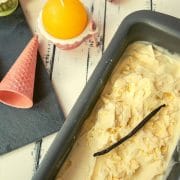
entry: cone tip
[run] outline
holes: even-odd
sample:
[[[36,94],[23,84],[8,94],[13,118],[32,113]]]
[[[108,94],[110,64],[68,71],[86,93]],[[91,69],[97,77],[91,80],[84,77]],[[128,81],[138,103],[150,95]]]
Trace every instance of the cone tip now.
[[[36,46],[37,49],[39,45],[38,36],[38,35],[34,35],[30,41],[29,43]]]
[[[37,34],[32,37],[37,40],[38,40],[38,35]]]
[[[34,43],[39,45],[38,39],[38,35],[34,35],[31,40],[31,42],[35,42]]]

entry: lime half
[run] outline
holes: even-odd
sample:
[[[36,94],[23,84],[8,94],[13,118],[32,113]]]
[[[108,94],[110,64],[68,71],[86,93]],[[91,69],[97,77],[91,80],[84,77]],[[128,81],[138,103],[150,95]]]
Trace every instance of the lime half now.
[[[8,0],[5,2],[0,3],[0,16],[6,16],[12,13],[13,12],[14,12],[18,5],[18,0]]]

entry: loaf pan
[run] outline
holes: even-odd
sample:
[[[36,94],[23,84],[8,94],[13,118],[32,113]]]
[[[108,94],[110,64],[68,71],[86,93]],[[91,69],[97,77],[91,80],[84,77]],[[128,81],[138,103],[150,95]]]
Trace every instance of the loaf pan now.
[[[54,179],[57,173],[64,162],[76,139],[78,133],[83,123],[91,112],[103,89],[114,68],[118,62],[122,54],[128,45],[133,42],[141,40],[151,42],[155,44],[163,47],[167,49],[172,52],[180,53],[180,20],[176,18],[163,14],[155,12],[143,10],[135,12],[126,17],[121,24],[107,49],[103,55],[93,74],[81,94],[71,111],[66,120],[63,126],[57,135],[48,152],[42,162],[33,179],[34,180],[49,180]],[[175,180],[180,178],[180,164],[177,163],[171,172],[168,178],[170,180]],[[178,160],[179,153],[175,151],[174,157]]]

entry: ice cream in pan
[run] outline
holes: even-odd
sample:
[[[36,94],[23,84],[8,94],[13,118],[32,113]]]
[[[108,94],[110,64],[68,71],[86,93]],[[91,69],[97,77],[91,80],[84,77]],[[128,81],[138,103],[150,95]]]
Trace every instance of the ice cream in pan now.
[[[97,32],[95,24],[87,10],[82,3],[78,0],[48,0],[44,6],[38,18],[38,26],[41,34],[47,39],[54,43],[58,48],[66,50],[72,49],[77,47],[81,44],[87,39],[93,37]]]
[[[166,50],[155,45],[145,42],[135,42],[128,47],[109,79],[104,90],[99,98],[96,105],[82,127],[72,149],[55,180],[134,180],[162,180],[165,176],[174,150],[180,136],[180,123],[179,119],[180,115],[180,56],[175,54],[171,54]],[[146,118],[155,110],[151,118]],[[144,119],[150,119],[144,125]],[[137,128],[141,123],[141,129]],[[160,111],[157,112],[157,106]]]

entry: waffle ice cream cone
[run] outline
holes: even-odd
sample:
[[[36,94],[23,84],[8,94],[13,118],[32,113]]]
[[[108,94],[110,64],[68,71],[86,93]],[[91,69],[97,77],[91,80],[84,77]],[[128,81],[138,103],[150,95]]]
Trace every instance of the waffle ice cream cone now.
[[[34,36],[28,44],[7,73],[4,78],[1,82],[0,85],[0,101],[5,104],[13,107],[20,108],[29,108],[33,106],[33,97],[34,85],[35,73],[37,57],[38,43],[38,37]]]

